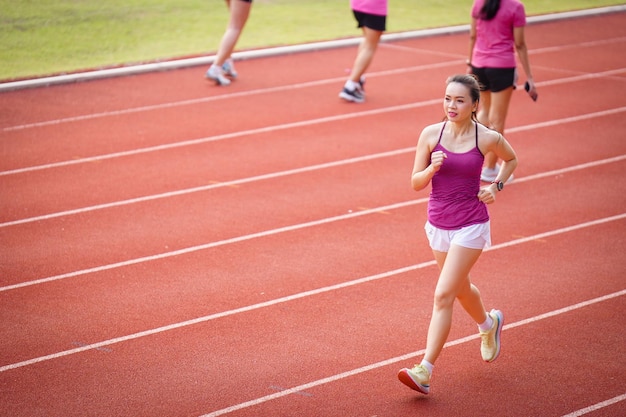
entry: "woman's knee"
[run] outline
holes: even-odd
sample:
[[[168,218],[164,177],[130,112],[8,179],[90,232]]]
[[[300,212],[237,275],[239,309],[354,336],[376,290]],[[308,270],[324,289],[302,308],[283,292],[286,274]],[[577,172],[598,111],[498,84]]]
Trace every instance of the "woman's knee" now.
[[[437,289],[436,288],[434,296],[434,309],[443,309],[452,308],[455,299],[457,294],[449,290]]]

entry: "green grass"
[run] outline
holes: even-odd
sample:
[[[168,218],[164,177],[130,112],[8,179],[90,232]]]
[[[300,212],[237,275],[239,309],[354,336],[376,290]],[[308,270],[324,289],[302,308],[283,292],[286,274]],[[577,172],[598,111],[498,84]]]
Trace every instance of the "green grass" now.
[[[90,69],[192,56],[214,54],[228,19],[224,0],[19,0],[0,0],[0,80],[24,78]],[[251,17],[237,47],[238,50],[359,36],[347,0],[254,0]],[[389,0],[388,33],[469,23],[470,0],[451,0],[445,3],[438,0]],[[528,15],[623,4],[623,1],[599,0],[525,0]]]

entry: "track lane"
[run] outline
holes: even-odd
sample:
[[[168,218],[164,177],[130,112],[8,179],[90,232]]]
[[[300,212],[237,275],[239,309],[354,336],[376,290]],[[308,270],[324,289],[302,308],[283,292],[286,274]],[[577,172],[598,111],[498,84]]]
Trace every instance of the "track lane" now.
[[[379,128],[360,130],[356,120],[342,121],[343,127],[356,128],[350,138],[339,138],[340,134],[331,126],[298,129],[297,138],[288,138],[283,142],[270,141],[275,134],[256,134],[262,144],[250,148],[250,152],[238,160],[239,164],[232,164],[230,156],[238,148],[231,142],[218,144],[205,144],[192,153],[188,150],[174,149],[169,151],[169,158],[164,162],[159,154],[134,159],[133,170],[126,169],[128,161],[105,161],[80,168],[81,182],[75,182],[76,168],[69,166],[51,173],[39,171],[19,176],[10,175],[2,179],[5,190],[19,190],[10,201],[3,201],[3,214],[5,221],[0,223],[1,227],[155,199],[165,198],[199,191],[288,175],[310,169],[318,169],[369,158],[385,157],[385,151],[390,156],[399,153],[412,153],[415,139],[414,124],[405,122],[403,129],[406,133],[391,140],[362,142],[363,138],[386,137],[386,123],[394,123],[404,114],[410,115],[414,110],[408,109],[392,115],[382,114],[377,116]],[[529,130],[553,127],[566,124],[597,120],[601,123],[626,111],[626,107],[617,107],[604,110],[509,128],[506,136],[517,141],[519,131],[521,139],[527,138]],[[274,145],[293,155],[287,161],[274,152]],[[282,172],[266,173],[270,168],[287,170]],[[599,133],[609,130],[607,126],[601,126]],[[176,172],[175,176],[163,175],[168,172]],[[253,176],[248,179],[239,177],[246,174]],[[379,156],[363,152],[379,152]],[[266,140],[274,144],[266,147]],[[344,162],[337,158],[348,157]],[[556,134],[563,136],[559,128]],[[209,154],[211,164],[206,163]],[[549,142],[560,146],[558,141]],[[621,153],[619,146],[614,152]],[[301,146],[305,140],[307,147]]]
[[[288,416],[295,412],[301,415],[403,415],[419,413],[434,416],[466,415],[469,410],[478,410],[486,415],[527,415],[560,416],[584,407],[591,402],[600,402],[618,395],[623,391],[613,382],[620,377],[624,365],[623,361],[608,361],[599,359],[600,365],[590,374],[600,379],[604,390],[598,390],[590,394],[586,391],[587,380],[581,368],[604,355],[611,355],[611,349],[601,342],[604,332],[610,335],[610,343],[623,343],[623,336],[619,336],[618,324],[610,318],[610,310],[617,309],[623,313],[623,299],[619,298],[584,307],[561,315],[505,330],[503,336],[506,350],[496,363],[486,364],[480,360],[477,340],[473,339],[444,349],[443,356],[458,360],[444,361],[437,366],[431,396],[418,396],[401,385],[394,377],[398,369],[412,360],[381,364],[373,369],[338,377],[336,382],[311,387],[304,384],[302,390],[277,399],[259,398],[257,404],[241,403],[214,412],[202,416],[207,417],[226,415],[237,417],[263,415]],[[570,330],[573,322],[582,322],[579,329],[585,334],[566,346],[557,344],[551,349],[542,349],[531,341],[547,331],[554,340],[571,339]],[[538,362],[551,364],[541,374],[528,365],[528,361],[510,361],[511,357],[533,358]],[[597,414],[609,416],[619,415],[624,409],[624,404],[618,402],[613,408]],[[506,396],[506,401],[493,401],[494,393]],[[454,396],[441,396],[440,392],[455,392]],[[593,355],[589,355],[587,350],[591,345],[595,348]],[[600,326],[594,327],[591,323],[600,322]]]
[[[74,398],[88,398],[100,389],[117,398],[143,398],[146,403],[128,403],[112,409],[122,415],[131,415],[149,403],[153,407],[168,406],[158,412],[181,412],[181,407],[213,407],[255,397],[254,393],[262,398],[277,387],[288,388],[329,377],[329,370],[347,371],[407,354],[407,345],[423,338],[428,317],[419,306],[429,305],[435,271],[431,265],[428,283],[414,273],[400,275],[384,280],[312,297],[258,311],[250,321],[245,315],[229,317],[190,328],[164,333],[76,356],[86,358],[78,363],[69,356],[29,366],[21,370],[21,383],[28,383],[29,375],[36,379],[52,367],[60,371],[40,382],[50,392],[55,392],[55,379],[66,380],[78,365],[83,373],[72,378]],[[603,254],[621,239],[619,231],[610,223],[547,238],[557,248],[568,248],[567,259],[561,258],[558,265],[570,267],[555,277],[553,255],[532,243],[496,250],[484,257],[484,264],[519,253],[506,281],[496,277],[482,277],[480,281],[488,303],[510,306],[507,312],[508,324],[513,325],[519,321],[611,293],[611,288],[619,290],[622,285],[612,279],[613,265],[600,270],[594,265],[576,265],[576,257],[594,255],[581,243],[600,233],[606,238],[593,249]],[[450,341],[470,335],[474,343],[467,343],[470,354],[450,354],[474,366],[481,364],[472,323],[462,322],[454,327]],[[528,291],[526,259],[536,259],[535,274],[548,274],[552,279],[537,281],[534,291]],[[516,365],[504,363],[519,357],[514,352],[525,343],[510,341],[506,348],[512,355],[496,363],[508,378],[508,369]],[[318,398],[325,404],[330,399],[312,388],[305,391],[314,394],[308,403],[312,410],[319,408]],[[108,370],[88,365],[96,355],[107,355]],[[62,406],[70,416],[78,403],[62,396]],[[548,389],[541,389],[534,397],[538,404],[553,396]],[[589,377],[572,368],[568,377],[571,382]],[[453,372],[450,378],[467,384],[466,373]],[[395,398],[414,396],[395,387]],[[492,286],[496,282],[506,285],[509,291],[500,291]],[[327,306],[312,317],[311,309],[321,304]],[[617,308],[602,308],[603,313],[613,316]],[[537,292],[546,294],[547,303],[536,299]],[[618,253],[613,252],[612,262],[623,263]],[[0,374],[3,380],[18,370],[9,370]],[[599,355],[611,346],[600,342]],[[560,297],[553,297],[551,287],[559,288]],[[447,378],[442,378],[441,389],[447,391]],[[106,401],[97,401],[96,407],[110,406]],[[623,306],[623,296],[615,295],[619,306]],[[384,378],[382,385],[388,387],[393,379]],[[620,327],[617,320],[606,320],[608,324]],[[293,410],[294,397],[289,396],[289,409]],[[611,364],[619,374],[620,362]],[[586,279],[589,273],[594,273],[595,280]],[[341,318],[342,326],[336,326],[336,318]],[[169,394],[159,393],[161,385]],[[183,381],[196,381],[193,387]],[[528,325],[520,325],[515,329],[525,329]],[[396,369],[401,363],[386,367]],[[397,410],[398,402],[389,405]],[[170,391],[178,385],[180,392]],[[257,320],[263,321],[265,326],[259,326]],[[501,403],[492,403],[497,410]],[[599,368],[591,373],[605,371]],[[508,328],[503,337],[510,335]],[[447,370],[442,366],[441,375]]]
[[[218,240],[250,232],[250,227],[255,231],[283,226],[290,223],[262,223],[283,217],[266,200],[267,194],[281,190],[286,195],[279,209],[290,211],[295,210],[295,217],[287,222],[308,221],[308,212],[322,209],[328,215],[336,215],[360,205],[367,207],[381,205],[378,196],[388,195],[391,201],[404,201],[412,195],[405,185],[406,170],[411,166],[411,148],[405,148],[408,153],[379,160],[368,161],[259,182],[242,188],[228,187],[161,200],[149,201],[127,207],[114,207],[109,209],[46,221],[43,229],[40,222],[0,229],[6,248],[14,248],[17,264],[7,263],[0,267],[6,277],[12,277],[8,283],[15,283],[21,275],[30,280],[36,276],[53,275],[69,271],[49,269],[50,259],[63,259],[72,264],[78,260],[64,255],[68,248],[79,247],[89,242],[92,251],[80,255],[89,257],[82,262],[83,268],[127,259],[127,247],[135,248],[142,244],[139,254],[143,256],[200,244],[207,241],[208,236]],[[592,119],[568,124],[558,124],[538,131],[551,139],[542,141],[542,147],[520,146],[520,158],[528,160],[531,167],[537,161],[546,160],[535,152],[549,153],[551,157],[547,164],[538,168],[546,171],[554,169],[555,164],[574,164],[588,161],[591,156],[605,157],[626,152],[626,145],[612,134],[609,123],[593,123]],[[23,271],[19,263],[19,248],[33,249],[33,241],[41,247],[36,251],[42,260],[31,259],[31,271]],[[587,134],[578,134],[580,128],[594,124],[594,134],[604,135],[607,146],[589,146]],[[537,139],[526,131],[517,134],[514,127],[509,136],[512,142],[519,141],[522,146]],[[86,221],[98,226],[87,236],[81,226]],[[363,177],[367,172],[386,166],[383,175]],[[326,198],[333,188],[348,201]],[[243,196],[253,200],[246,206],[241,206],[238,199]],[[344,181],[357,177],[361,181],[353,184]],[[567,154],[560,151],[563,147],[572,148]],[[523,152],[527,149],[535,153],[528,156]],[[195,194],[208,196],[198,200]],[[614,122],[624,124],[624,117]],[[179,210],[181,206],[187,207],[185,211]]]
[[[29,314],[11,316],[3,325],[6,345],[0,351],[19,353],[21,358],[46,346],[56,346],[63,351],[75,340],[91,342],[195,317],[226,310],[311,289],[381,272],[381,263],[398,269],[414,262],[429,262],[431,257],[420,228],[425,220],[425,200],[406,207],[332,222],[324,225],[246,240],[170,258],[155,259],[99,272],[85,273],[54,282],[37,285],[30,289],[7,290],[0,294],[7,311],[24,312],[22,305],[24,297],[37,299],[44,293],[49,295],[46,304],[33,305]],[[620,213],[625,205],[624,196],[606,187],[593,187],[585,194],[575,192],[582,181],[608,181],[626,166],[625,161],[579,171],[575,171],[553,179],[523,180],[510,187],[504,201],[491,207],[495,244],[567,226],[572,222],[586,222],[594,219],[589,216],[612,216]],[[541,202],[542,212],[526,209],[531,192]],[[115,326],[107,326],[119,315],[127,318]],[[275,258],[276,252],[282,254],[280,263]],[[561,204],[565,200],[569,201],[568,210]],[[151,299],[159,299],[157,304],[150,304]],[[31,328],[31,332],[23,333],[25,327]],[[540,191],[536,184],[544,184]],[[37,313],[45,308],[46,314]],[[361,236],[355,243],[354,236]],[[36,318],[41,315],[45,321]]]

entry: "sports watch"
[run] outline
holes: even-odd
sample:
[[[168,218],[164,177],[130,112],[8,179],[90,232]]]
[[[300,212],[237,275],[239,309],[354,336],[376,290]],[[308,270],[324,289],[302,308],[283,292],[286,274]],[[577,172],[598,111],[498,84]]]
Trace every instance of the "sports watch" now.
[[[492,184],[496,184],[497,188],[497,191],[502,191],[504,187],[504,183],[501,181],[493,181]]]

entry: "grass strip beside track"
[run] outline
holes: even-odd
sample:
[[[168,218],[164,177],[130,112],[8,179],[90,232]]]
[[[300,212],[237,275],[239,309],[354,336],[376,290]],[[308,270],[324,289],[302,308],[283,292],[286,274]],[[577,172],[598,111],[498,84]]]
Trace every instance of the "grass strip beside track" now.
[[[59,1],[50,5],[38,4],[35,11],[29,4],[0,0],[5,16],[0,21],[0,40],[4,47],[0,51],[0,86],[0,91],[51,84],[52,80],[34,85],[19,82],[35,78],[54,78],[54,82],[72,82],[75,78],[64,79],[66,73],[100,73],[110,76],[132,73],[175,68],[184,65],[207,65],[214,57],[206,55],[204,46],[198,46],[197,41],[204,45],[218,45],[227,17],[222,1],[210,0],[210,9],[207,15],[207,5],[196,0],[165,1],[158,5],[137,0],[133,3],[113,1],[104,3],[81,2],[84,12],[76,2]],[[318,1],[313,4],[293,0],[273,1],[258,1],[237,49],[240,58],[259,48],[281,51],[280,45],[309,44],[318,45],[332,39],[340,39],[351,44],[360,41],[347,5],[331,0]],[[442,7],[437,3],[423,3],[417,8],[411,0],[397,0],[390,7],[388,37],[429,28],[443,28],[455,25],[466,27],[469,20],[468,4],[463,0],[453,0]],[[551,1],[525,0],[529,22],[539,19],[545,14],[576,10],[585,13],[585,8],[594,13],[604,10],[620,10],[625,6],[616,0],[595,0]],[[282,31],[276,31],[274,21],[290,22]],[[272,40],[278,32],[280,41]],[[124,18],[116,18],[121,12]],[[196,42],[186,38],[190,35]]]

